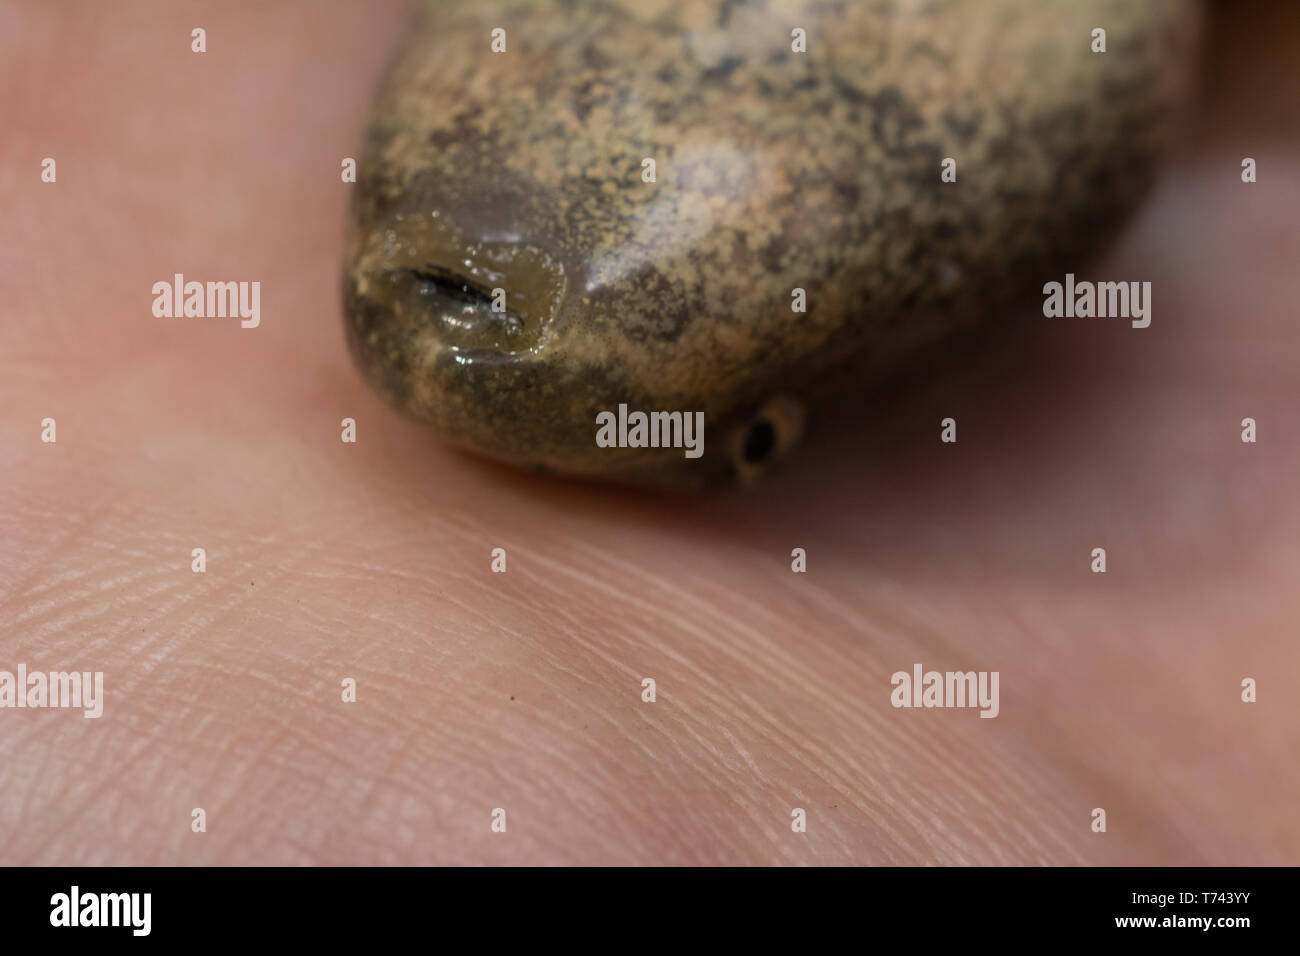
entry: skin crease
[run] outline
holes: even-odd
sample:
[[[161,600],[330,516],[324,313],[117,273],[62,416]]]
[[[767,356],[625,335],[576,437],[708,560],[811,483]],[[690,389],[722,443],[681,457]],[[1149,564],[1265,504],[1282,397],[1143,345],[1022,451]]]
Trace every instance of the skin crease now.
[[[843,407],[778,474],[750,493],[703,497],[659,496],[529,476],[450,452],[380,402],[354,372],[339,331],[338,274],[348,190],[337,170],[360,140],[372,89],[404,15],[341,4],[216,5],[33,3],[0,8],[0,80],[7,130],[0,152],[6,218],[0,239],[0,668],[105,670],[106,704],[98,722],[64,711],[0,711],[0,863],[898,863],[1298,863],[1300,616],[1300,422],[1297,418],[1300,156],[1292,65],[1300,51],[1300,18],[1273,5],[1236,4],[1212,29],[1210,79],[1189,139],[1118,246],[1086,276],[1153,281],[1153,326],[1027,316],[1023,328],[888,392]],[[999,669],[1002,715],[890,709],[888,675],[919,661],[934,669]],[[178,270],[196,278],[261,280],[263,323],[152,318],[149,286]],[[959,444],[939,445],[938,421],[958,418]],[[1108,548],[1109,574],[1087,573],[1093,546]],[[1241,156],[1258,159],[1261,182],[1239,183]],[[1259,680],[1260,703],[1239,702],[1241,676]],[[207,27],[209,53],[189,53],[189,29]],[[39,183],[42,156],[58,158],[58,184]],[[338,441],[343,416],[358,419],[358,445]],[[359,703],[339,703],[342,677],[358,679]],[[1239,421],[1258,419],[1260,443],[1242,445]],[[489,573],[489,551],[507,548],[509,573]],[[58,445],[38,441],[44,416],[58,419]],[[788,553],[808,548],[809,573],[791,574]],[[639,702],[641,677],[658,680],[658,703]],[[190,573],[190,548],[207,548],[207,574]],[[508,809],[508,834],[489,832],[492,808]],[[794,806],[809,810],[808,833],[789,832]],[[1094,806],[1109,811],[1107,834],[1088,831]],[[191,808],[206,808],[208,833],[190,833]]]

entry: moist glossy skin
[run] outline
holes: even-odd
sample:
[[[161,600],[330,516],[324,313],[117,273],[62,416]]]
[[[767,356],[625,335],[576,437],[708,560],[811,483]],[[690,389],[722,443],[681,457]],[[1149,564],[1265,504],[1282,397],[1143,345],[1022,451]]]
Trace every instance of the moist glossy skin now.
[[[523,466],[660,485],[698,486],[754,477],[797,445],[806,410],[841,389],[877,383],[952,333],[996,318],[1010,301],[1087,264],[1085,257],[1137,201],[1191,64],[1196,8],[1182,0],[874,2],[580,2],[431,4],[414,27],[378,98],[356,189],[344,277],[348,343],[365,377],[389,402],[465,447]],[[630,410],[704,412],[704,455],[690,460],[680,448],[600,448],[595,442],[597,414],[624,403]],[[1107,30],[1107,53],[1091,52],[1093,27]],[[957,182],[940,180],[944,157],[956,159]],[[791,51],[794,28],[806,30],[807,53]],[[495,27],[506,30],[506,53],[490,51]],[[795,288],[806,290],[807,313],[791,311]],[[645,158],[655,160],[657,182],[642,181]],[[496,288],[505,289],[505,313],[490,306]],[[767,423],[772,441],[746,442]]]

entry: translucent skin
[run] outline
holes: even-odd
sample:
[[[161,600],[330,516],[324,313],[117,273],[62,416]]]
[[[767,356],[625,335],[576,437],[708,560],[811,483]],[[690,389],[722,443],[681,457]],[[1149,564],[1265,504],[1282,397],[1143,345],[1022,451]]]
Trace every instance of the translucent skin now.
[[[754,476],[798,444],[805,410],[832,395],[888,378],[954,333],[986,324],[1026,291],[1079,266],[1140,197],[1191,63],[1197,8],[1177,0],[1081,4],[953,0],[902,13],[894,3],[629,3],[569,5],[432,4],[395,63],[378,99],[357,186],[344,280],[349,345],[366,378],[393,404],[465,446],[506,461],[556,471],[688,487]],[[602,448],[594,442],[596,414],[622,403],[631,409],[704,412],[707,434],[703,458],[687,459],[679,449]],[[772,424],[776,439],[759,461],[745,460],[745,440],[758,420]],[[493,289],[504,288],[507,312],[493,312],[487,301]],[[1107,53],[1092,52],[1092,29],[1107,30]],[[490,50],[495,27],[505,29],[506,52]],[[957,182],[940,179],[947,157],[956,159]],[[807,53],[791,51],[795,28],[806,33]],[[805,290],[807,312],[792,311],[794,289]],[[655,182],[643,179],[644,159],[655,160]]]

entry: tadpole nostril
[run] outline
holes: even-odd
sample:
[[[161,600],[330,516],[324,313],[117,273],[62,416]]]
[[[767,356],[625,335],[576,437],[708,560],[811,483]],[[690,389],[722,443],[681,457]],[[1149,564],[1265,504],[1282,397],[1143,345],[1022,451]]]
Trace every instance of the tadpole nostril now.
[[[776,442],[775,430],[772,424],[764,419],[760,419],[752,425],[745,439],[742,452],[744,459],[747,463],[756,465],[766,461],[771,454]]]

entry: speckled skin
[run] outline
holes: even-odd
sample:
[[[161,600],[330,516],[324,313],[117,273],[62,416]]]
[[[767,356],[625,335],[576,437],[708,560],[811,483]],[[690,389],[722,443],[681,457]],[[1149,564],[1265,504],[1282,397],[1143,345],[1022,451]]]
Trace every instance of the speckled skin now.
[[[1191,62],[1197,9],[1185,0],[891,0],[887,2],[676,2],[672,0],[433,3],[413,29],[379,96],[356,188],[344,281],[348,343],[365,377],[388,401],[464,446],[523,466],[664,485],[695,486],[754,476],[798,443],[804,409],[848,383],[861,387],[879,381],[946,336],[995,317],[1014,299],[1074,269],[1139,197]],[[628,408],[705,412],[705,455],[692,461],[678,449],[599,448],[595,441],[597,412]],[[760,417],[776,429],[771,453],[747,462],[744,439]],[[486,295],[505,288],[507,313],[492,312]],[[943,158],[957,159],[957,183],[940,181]],[[491,53],[492,28],[505,28],[507,53]],[[1107,53],[1091,52],[1091,30],[1107,30]],[[791,52],[791,29],[806,30],[807,53]],[[806,290],[807,313],[790,309],[795,287]],[[641,180],[646,157],[655,159],[657,182]]]

